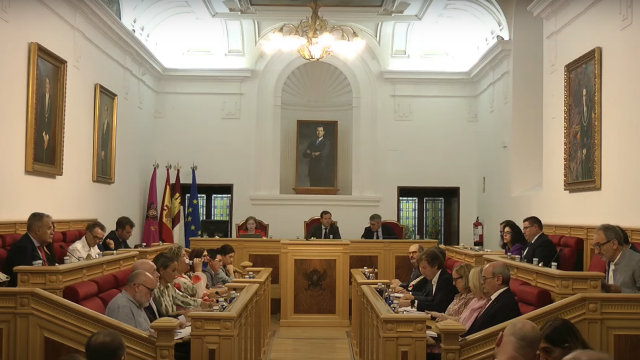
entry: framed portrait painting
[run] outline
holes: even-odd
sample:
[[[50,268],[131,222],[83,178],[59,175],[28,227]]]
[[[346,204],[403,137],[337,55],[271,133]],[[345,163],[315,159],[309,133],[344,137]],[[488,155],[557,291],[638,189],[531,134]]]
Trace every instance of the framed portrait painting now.
[[[337,157],[338,121],[323,121],[297,120],[296,161],[296,177],[295,182],[296,186],[294,189],[297,194],[317,194],[334,195],[338,192],[337,185]]]
[[[598,190],[601,186],[601,82],[602,77],[601,48],[596,47],[565,66],[564,75],[564,189],[568,191],[579,191]]]
[[[93,173],[93,181],[97,182],[110,184],[115,182],[116,136],[117,110],[117,95],[100,84],[95,84],[94,116]]]
[[[25,171],[32,174],[40,175],[61,176],[63,172],[63,157],[67,62],[63,59],[39,44],[32,41],[29,46],[27,122],[26,136]]]

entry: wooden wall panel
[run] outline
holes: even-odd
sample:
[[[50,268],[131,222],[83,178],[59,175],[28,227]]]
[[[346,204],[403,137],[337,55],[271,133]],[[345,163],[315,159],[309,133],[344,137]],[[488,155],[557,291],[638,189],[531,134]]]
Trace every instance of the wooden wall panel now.
[[[335,259],[294,259],[294,314],[336,314],[336,268],[337,264]],[[306,279],[311,276],[313,272],[322,276],[326,270],[326,276],[320,285],[317,281],[310,282]]]
[[[79,354],[84,356],[84,352],[69,345],[60,342],[56,340],[46,336],[44,338],[44,346],[45,360],[58,360],[62,357],[66,355],[73,354]]]
[[[95,221],[98,219],[85,219],[63,220],[57,220],[52,214],[54,223],[55,231],[59,232],[64,231],[71,230],[84,229],[89,222]],[[26,225],[27,219],[17,221],[0,221],[0,234],[11,234],[15,233],[24,234],[26,231]]]
[[[614,359],[619,360],[634,360],[638,359],[638,354],[640,354],[640,335],[636,334],[614,334],[613,336],[614,344],[613,348],[614,352]]]
[[[253,263],[253,267],[262,268],[272,268],[272,272],[271,274],[272,280],[272,284],[279,284],[279,274],[280,256],[275,254],[249,254],[249,261]]]
[[[409,260],[408,256],[404,255],[405,256],[395,256],[394,260],[395,272],[395,279],[398,279],[402,281],[406,281],[409,280],[413,271],[413,266]]]
[[[349,255],[349,269],[360,269],[366,267],[371,270],[374,266],[377,270],[379,268],[378,261],[378,256],[370,255]],[[350,284],[351,286],[351,277],[349,277]]]
[[[216,356],[216,350],[214,349],[209,349],[208,358],[210,360],[216,360],[215,354]]]

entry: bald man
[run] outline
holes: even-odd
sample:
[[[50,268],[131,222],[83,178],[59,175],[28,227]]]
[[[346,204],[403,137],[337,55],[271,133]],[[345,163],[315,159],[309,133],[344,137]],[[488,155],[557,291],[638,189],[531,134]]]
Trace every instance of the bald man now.
[[[151,275],[158,282],[159,278],[159,274],[156,270],[156,265],[151,261],[146,259],[142,259],[134,262],[132,266],[132,273],[138,271],[143,271]],[[155,304],[153,298],[149,302],[149,303],[144,309],[146,315],[151,323],[158,319],[159,315]]]
[[[612,358],[607,354],[599,352],[592,350],[576,350],[563,358],[563,360],[612,360]]]
[[[536,360],[537,356],[537,352],[541,341],[541,335],[537,326],[532,322],[528,320],[517,320],[509,324],[504,331],[500,333],[496,341],[494,355],[494,360]]]
[[[105,315],[111,318],[136,328],[142,331],[151,333],[150,322],[144,310],[152,299],[152,294],[158,284],[157,280],[150,274],[141,270],[132,272],[128,278],[126,285],[120,294],[118,295],[110,302],[105,311]]]

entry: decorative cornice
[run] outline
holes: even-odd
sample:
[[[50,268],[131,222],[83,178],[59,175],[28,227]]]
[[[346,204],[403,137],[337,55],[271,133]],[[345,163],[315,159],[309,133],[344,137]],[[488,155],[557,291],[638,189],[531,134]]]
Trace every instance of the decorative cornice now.
[[[381,197],[377,196],[366,196],[330,195],[289,195],[285,194],[269,195],[262,195],[254,194],[249,196],[252,205],[277,205],[281,206],[286,205],[300,206],[317,205],[349,206],[358,207],[377,207],[380,205]]]

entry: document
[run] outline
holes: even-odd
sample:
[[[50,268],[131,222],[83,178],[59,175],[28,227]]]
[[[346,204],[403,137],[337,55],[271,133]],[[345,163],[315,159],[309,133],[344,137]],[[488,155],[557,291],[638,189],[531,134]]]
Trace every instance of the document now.
[[[177,330],[176,330],[175,334],[174,339],[178,340],[188,336],[190,336],[191,330],[191,326],[188,326],[183,329]]]

